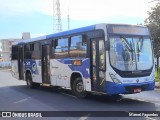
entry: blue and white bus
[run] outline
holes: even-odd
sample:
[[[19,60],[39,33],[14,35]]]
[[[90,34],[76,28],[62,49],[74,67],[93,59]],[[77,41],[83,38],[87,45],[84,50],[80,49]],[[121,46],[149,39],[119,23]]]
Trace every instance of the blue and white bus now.
[[[71,89],[77,97],[85,97],[88,92],[93,92],[102,93],[110,95],[127,94],[138,93],[142,91],[154,90],[155,85],[154,70],[155,72],[154,64],[153,51],[151,37],[148,29],[144,26],[133,25],[115,24],[98,24],[94,25],[76,29],[48,35],[36,38],[24,40],[15,43],[12,47],[12,75],[20,80],[26,80],[27,86],[32,88],[34,87],[38,87],[41,85],[45,85],[62,87]]]

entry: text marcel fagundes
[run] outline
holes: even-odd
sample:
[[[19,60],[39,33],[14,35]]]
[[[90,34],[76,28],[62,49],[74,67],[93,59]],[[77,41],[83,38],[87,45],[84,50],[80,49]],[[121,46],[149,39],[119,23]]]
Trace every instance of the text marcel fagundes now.
[[[153,113],[147,114],[149,113],[145,114],[147,113],[129,113],[129,116],[132,117],[132,116],[135,117],[158,117],[158,114]]]

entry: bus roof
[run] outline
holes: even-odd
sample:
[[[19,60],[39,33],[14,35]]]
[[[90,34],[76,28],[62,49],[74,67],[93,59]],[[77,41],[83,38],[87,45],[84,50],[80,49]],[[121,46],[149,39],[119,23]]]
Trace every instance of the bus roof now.
[[[18,44],[22,44],[36,41],[41,40],[48,39],[56,37],[65,36],[72,34],[80,33],[88,31],[93,30],[95,29],[95,25],[91,25],[91,26],[84,27],[70,30],[57,33],[47,35],[39,37],[28,39],[22,40],[17,42],[16,41],[14,45]]]
[[[47,35],[39,37],[29,39],[21,40],[17,42],[16,42],[12,45],[22,44],[32,42],[41,40],[54,38],[62,36],[66,36],[72,34],[80,33],[90,31],[96,29],[96,25],[106,25],[107,27],[108,28],[116,26],[118,27],[119,26],[124,27],[122,26],[126,27],[128,26],[132,27],[130,26],[138,27],[147,28],[146,26],[138,25],[124,24],[113,24],[99,23],[101,24],[90,25],[92,26],[83,27],[75,29],[65,31],[57,33]],[[111,31],[110,29],[109,31]],[[124,35],[124,32],[123,33]]]

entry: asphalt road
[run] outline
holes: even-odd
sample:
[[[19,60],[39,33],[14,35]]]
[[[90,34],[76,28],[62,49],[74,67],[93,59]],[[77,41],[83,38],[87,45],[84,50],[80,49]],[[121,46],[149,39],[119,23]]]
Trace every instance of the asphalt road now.
[[[127,111],[125,112],[132,111],[160,111],[160,90],[150,91],[140,93],[132,95],[122,95],[122,99],[117,101],[114,101],[110,100],[108,96],[100,95],[90,95],[88,98],[84,99],[79,99],[72,95],[70,90],[66,90],[62,89],[57,92],[53,89],[48,87],[41,87],[38,89],[30,89],[26,87],[26,82],[24,81],[20,81],[13,78],[9,72],[9,71],[4,70],[0,70],[0,111]],[[51,118],[40,118],[38,119],[44,120],[48,119],[57,120],[77,120],[75,119],[82,120],[98,120],[102,119],[104,120],[108,119],[117,120],[123,119],[121,120],[138,120],[136,119],[143,120],[160,120],[160,118],[154,117],[122,117],[124,118],[116,117],[90,117],[86,115],[87,116],[73,117],[54,117],[54,119],[50,117]],[[16,120],[21,118],[10,118]],[[30,118],[22,118],[24,119],[32,119]],[[2,119],[1,117],[0,120]]]

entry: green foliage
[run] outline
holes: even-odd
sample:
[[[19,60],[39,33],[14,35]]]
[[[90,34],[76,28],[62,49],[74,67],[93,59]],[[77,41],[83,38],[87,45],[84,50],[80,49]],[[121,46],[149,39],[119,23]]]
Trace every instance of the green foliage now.
[[[158,73],[156,70],[155,74],[155,78],[156,82],[160,82],[160,66],[158,69]]]
[[[156,1],[158,1],[156,5],[150,9],[152,10],[150,11],[148,11],[148,17],[147,19],[146,17],[145,24],[149,29],[151,33],[152,37],[154,41],[154,50],[155,50],[154,52],[156,57],[160,57],[160,1],[158,0]]]

